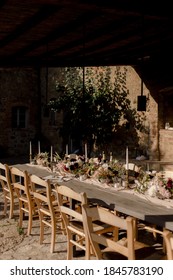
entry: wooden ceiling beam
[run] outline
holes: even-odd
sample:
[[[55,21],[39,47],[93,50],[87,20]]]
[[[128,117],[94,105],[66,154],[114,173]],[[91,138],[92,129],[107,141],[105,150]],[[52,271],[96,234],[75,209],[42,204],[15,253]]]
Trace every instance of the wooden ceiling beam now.
[[[43,21],[57,11],[57,9],[60,9],[60,7],[56,6],[56,7],[49,5],[51,6],[46,6],[48,5],[41,7],[41,9],[34,14],[34,15],[30,17],[20,25],[14,30],[10,33],[2,40],[0,42],[0,48],[1,48],[10,43],[24,34],[29,30],[30,30],[36,26],[38,24]]]
[[[64,36],[65,33],[65,35],[69,34],[80,27],[81,30],[79,30],[81,38],[83,37],[82,31],[81,31],[83,27],[82,25],[85,23],[85,24],[90,21],[98,15],[99,14],[94,11],[88,15],[88,13],[84,13],[82,14],[78,17],[73,20],[70,20],[68,21],[64,24],[59,26],[54,29],[46,36],[41,39],[37,40],[18,51],[13,54],[12,57],[16,57],[16,56],[20,57],[24,55],[26,55],[32,51],[33,51],[41,46],[46,45],[44,46],[49,46],[50,43],[55,40]],[[45,51],[48,55],[47,49],[48,48],[45,48]]]

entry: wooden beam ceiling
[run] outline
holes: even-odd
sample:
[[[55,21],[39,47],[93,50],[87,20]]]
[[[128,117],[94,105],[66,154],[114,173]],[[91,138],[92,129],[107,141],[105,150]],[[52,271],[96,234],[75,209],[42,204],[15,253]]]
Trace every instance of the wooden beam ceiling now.
[[[158,60],[163,61],[168,60],[173,61],[172,49],[173,45],[173,20],[170,2],[166,0],[164,3],[154,3],[148,0],[136,1],[121,0],[111,1],[95,0],[89,1],[71,0],[50,0],[30,1],[9,0],[0,2],[0,67],[14,67],[47,66],[61,67],[59,66],[78,66],[85,65],[89,66],[108,65],[131,65],[135,66],[139,64],[142,57],[147,58],[151,63]]]

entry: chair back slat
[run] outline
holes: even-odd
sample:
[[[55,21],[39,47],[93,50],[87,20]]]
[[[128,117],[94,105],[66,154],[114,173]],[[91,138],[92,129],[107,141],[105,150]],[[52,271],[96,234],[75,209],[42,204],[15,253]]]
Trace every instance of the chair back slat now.
[[[60,206],[60,211],[64,213],[64,214],[74,218],[75,219],[80,220],[78,221],[83,221],[82,214],[70,208],[64,206]]]
[[[58,189],[58,193],[61,195],[65,196],[69,198],[83,203],[84,204],[88,203],[87,202],[87,198],[86,193],[83,192],[79,193],[78,193],[72,189],[66,186],[62,185],[57,187]]]

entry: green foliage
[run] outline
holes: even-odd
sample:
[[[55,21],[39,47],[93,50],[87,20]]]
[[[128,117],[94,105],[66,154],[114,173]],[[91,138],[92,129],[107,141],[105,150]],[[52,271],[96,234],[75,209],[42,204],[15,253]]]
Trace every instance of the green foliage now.
[[[17,232],[18,230],[19,235],[23,235],[24,233],[24,229],[20,227],[17,227]]]
[[[60,134],[66,142],[70,137],[77,140],[86,141],[92,146],[94,142],[97,146],[103,146],[114,138],[118,130],[124,126],[125,128],[129,124],[139,130],[143,128],[140,118],[135,110],[131,109],[130,101],[128,98],[128,91],[126,87],[126,67],[122,72],[119,67],[115,67],[115,73],[111,72],[111,67],[100,67],[96,70],[92,68],[85,68],[85,74],[82,68],[65,68],[64,80],[61,84],[57,83],[56,87],[57,91],[57,96],[56,100],[50,101],[49,105],[52,110],[63,111],[63,124],[60,130]],[[85,78],[85,85],[83,82],[83,75]],[[112,79],[112,74],[113,74],[114,79]]]

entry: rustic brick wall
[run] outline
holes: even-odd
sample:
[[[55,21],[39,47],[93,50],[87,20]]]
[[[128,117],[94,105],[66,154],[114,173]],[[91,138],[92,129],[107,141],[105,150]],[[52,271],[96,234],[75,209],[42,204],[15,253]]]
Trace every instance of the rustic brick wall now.
[[[53,146],[53,150],[59,153],[62,151],[62,140],[60,136],[59,135],[59,129],[61,125],[62,121],[62,113],[58,112],[54,113],[47,110],[45,106],[52,98],[56,98],[57,94],[56,87],[56,81],[57,79],[61,79],[61,68],[50,68],[47,70],[46,68],[42,68],[41,71],[41,85],[42,107],[42,134],[44,138],[47,143],[46,147],[49,152],[51,144]],[[54,123],[52,119],[56,119]]]
[[[47,69],[43,68],[39,73],[39,69],[0,69],[0,124],[1,128],[0,141],[0,151],[1,155],[6,152],[11,155],[28,154],[29,152],[29,141],[32,140],[33,144],[34,153],[38,152],[37,145],[39,139],[41,142],[41,150],[50,150],[50,145],[53,145],[55,151],[60,152],[66,150],[59,135],[59,130],[62,120],[62,116],[60,112],[56,112],[55,121],[56,122],[52,123],[51,112],[46,109],[47,102],[52,98],[56,98],[56,80],[62,78],[61,68],[49,68],[47,73]],[[144,125],[147,129],[147,133],[141,133],[138,135],[140,139],[139,146],[132,140],[133,130],[129,130],[118,137],[113,143],[109,144],[110,149],[116,154],[114,155],[124,156],[124,148],[127,143],[126,135],[129,135],[128,143],[130,156],[134,158],[137,155],[144,154],[153,159],[158,159],[159,155],[158,148],[159,144],[158,143],[158,100],[155,98],[154,93],[150,94],[149,90],[144,86],[144,95],[148,97],[147,112],[145,113],[141,112],[140,115],[146,115],[146,120],[144,121]],[[11,108],[16,105],[24,105],[28,106],[29,118],[28,128],[24,129],[11,129]],[[132,67],[127,67],[127,86],[132,107],[137,108],[137,96],[140,95],[141,87],[141,79]]]
[[[147,108],[146,113],[142,112],[139,112],[139,114],[146,116],[146,120],[144,121],[144,125],[146,128],[147,132],[145,133],[139,133],[140,141],[139,143],[144,155],[153,160],[158,160],[159,158],[159,153],[158,148],[159,144],[158,129],[158,101],[156,97],[158,93],[150,92],[149,89],[145,86],[147,85],[143,84],[143,93],[147,98]],[[130,97],[132,106],[137,109],[137,96],[142,94],[141,93],[141,79],[136,72],[132,67],[127,67],[128,70],[127,75],[127,87],[129,90]]]
[[[158,103],[159,109],[158,127],[159,133],[159,144],[160,160],[165,161],[172,161],[173,163],[173,113],[172,115],[173,109],[173,88],[169,88],[164,90],[159,93]],[[169,123],[171,130],[169,130],[165,129],[165,123]],[[168,170],[170,169],[170,166],[167,166]]]
[[[39,105],[38,100],[38,84],[37,80],[38,74],[36,70],[32,69],[0,69],[0,103],[1,101],[0,110],[0,125],[1,129],[0,144],[1,149],[0,150],[1,156],[5,156],[6,154],[13,155],[20,155],[27,154],[29,150],[29,139],[34,138],[38,124],[37,110]],[[22,129],[12,129],[12,106],[27,106],[28,110],[29,118],[29,122],[26,128]]]
[[[138,138],[133,136],[134,131],[131,126],[131,131],[120,131],[120,133],[116,139],[114,139],[113,143],[109,143],[107,150],[110,149],[114,152],[114,155],[120,157],[124,156],[126,143],[129,145],[129,151],[130,155],[134,158],[138,155],[144,154],[146,156],[151,156],[154,149],[154,156],[155,154],[155,146],[157,146],[157,139],[152,136],[151,121],[156,127],[157,119],[157,112],[150,114],[152,107],[156,105],[154,99],[150,95],[149,90],[144,86],[144,95],[146,95],[148,99],[147,112],[140,112],[141,116],[146,116],[146,119],[144,123],[147,133],[139,133],[138,137],[140,138],[139,145],[133,140]],[[61,151],[66,148],[62,146],[62,140],[59,136],[59,127],[62,121],[61,114],[56,113],[56,124],[53,126],[50,125],[50,115],[42,118],[42,132],[48,136],[51,142],[55,147],[56,150]],[[61,69],[53,68],[49,68],[48,75],[49,75],[48,82],[48,92],[46,98],[46,90],[45,92],[46,84],[46,69],[42,69],[42,100],[49,100],[52,98],[56,98],[57,93],[55,85],[56,81],[61,79]],[[132,108],[137,108],[137,96],[141,94],[141,79],[132,67],[127,67],[127,87],[129,90],[129,97],[131,100],[131,104]],[[151,141],[149,141],[149,136],[153,137]],[[112,71],[114,74],[114,67],[112,67]],[[127,132],[129,136],[127,141]],[[151,148],[149,145],[152,144]]]

